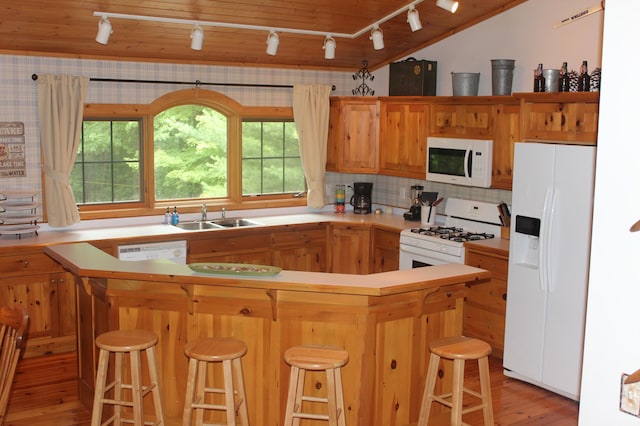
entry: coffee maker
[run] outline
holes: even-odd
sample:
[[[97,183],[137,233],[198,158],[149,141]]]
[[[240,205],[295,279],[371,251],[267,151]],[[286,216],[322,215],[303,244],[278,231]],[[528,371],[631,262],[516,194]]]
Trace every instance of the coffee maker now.
[[[371,201],[372,187],[373,183],[367,182],[355,182],[353,185],[353,189],[354,193],[350,201],[351,207],[352,205],[354,209],[354,213],[359,214],[370,214],[372,210],[371,207],[372,202]]]

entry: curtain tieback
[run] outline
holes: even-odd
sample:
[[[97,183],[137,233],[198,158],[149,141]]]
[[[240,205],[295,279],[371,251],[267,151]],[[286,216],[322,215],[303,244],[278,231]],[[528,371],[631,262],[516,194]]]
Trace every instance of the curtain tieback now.
[[[65,185],[70,185],[70,181],[68,176],[63,173],[54,170],[49,166],[45,164],[44,163],[43,168],[46,176],[47,176],[55,181],[60,184]]]

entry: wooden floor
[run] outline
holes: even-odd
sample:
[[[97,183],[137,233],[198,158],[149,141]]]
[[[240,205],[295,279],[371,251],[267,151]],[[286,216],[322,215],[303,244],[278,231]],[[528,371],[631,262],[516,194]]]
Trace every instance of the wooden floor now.
[[[9,405],[5,426],[82,426],[90,424],[90,414],[77,400],[75,380],[75,358],[67,356],[50,356],[34,365],[35,361],[22,360],[17,373],[19,386],[14,386]],[[537,425],[554,426],[577,425],[578,411],[578,403],[536,387],[504,376],[502,370],[500,359],[492,358],[490,362],[495,425]],[[471,389],[477,389],[478,374],[475,362],[468,362],[465,382]],[[481,411],[465,416],[465,421],[473,425],[483,424]],[[45,372],[33,377],[28,373],[31,369]],[[253,426],[269,426],[258,424]]]

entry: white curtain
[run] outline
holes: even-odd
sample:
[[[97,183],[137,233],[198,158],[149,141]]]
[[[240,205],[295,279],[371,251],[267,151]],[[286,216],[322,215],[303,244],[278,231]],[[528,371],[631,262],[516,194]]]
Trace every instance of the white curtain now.
[[[314,208],[323,208],[325,203],[325,193],[324,195],[327,142],[329,121],[329,98],[331,91],[331,86],[307,85],[296,85],[293,89],[293,111],[300,144],[300,153],[308,188],[307,205]]]
[[[80,219],[69,178],[77,153],[81,135],[84,101],[89,79],[85,77],[44,75],[39,75],[37,83],[38,91],[38,105],[40,125],[40,135],[42,159],[45,180],[44,182],[48,223],[51,227],[64,227],[80,222]]]

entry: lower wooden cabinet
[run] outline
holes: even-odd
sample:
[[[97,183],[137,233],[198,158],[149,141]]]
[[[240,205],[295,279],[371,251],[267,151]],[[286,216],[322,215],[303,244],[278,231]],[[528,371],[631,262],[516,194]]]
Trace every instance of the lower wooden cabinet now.
[[[330,237],[329,241],[331,256],[331,272],[336,273],[369,274],[370,268],[371,227],[368,225],[334,224],[330,226]]]
[[[10,255],[0,256],[0,304],[12,306],[21,303],[29,312],[29,322],[27,344],[23,357],[28,358],[49,354],[72,352],[76,351],[76,320],[75,297],[76,287],[72,275],[68,274],[54,261],[42,252],[41,248],[35,249],[13,250]]]
[[[289,270],[305,271],[314,272],[326,272],[327,264],[327,249],[326,226],[323,224],[313,224],[309,225],[295,225],[280,227],[275,231],[271,233],[271,264]]]
[[[373,256],[372,273],[385,272],[399,269],[399,232],[387,230],[386,229],[374,228],[373,231]]]
[[[488,270],[493,274],[489,283],[471,284],[467,290],[464,311],[463,332],[464,336],[479,338],[490,344],[493,350],[492,355],[502,358],[504,350],[504,338],[506,306],[508,264],[508,253],[500,254],[493,250],[485,251],[481,248],[474,246],[469,248],[469,244],[466,249],[465,264]]]

